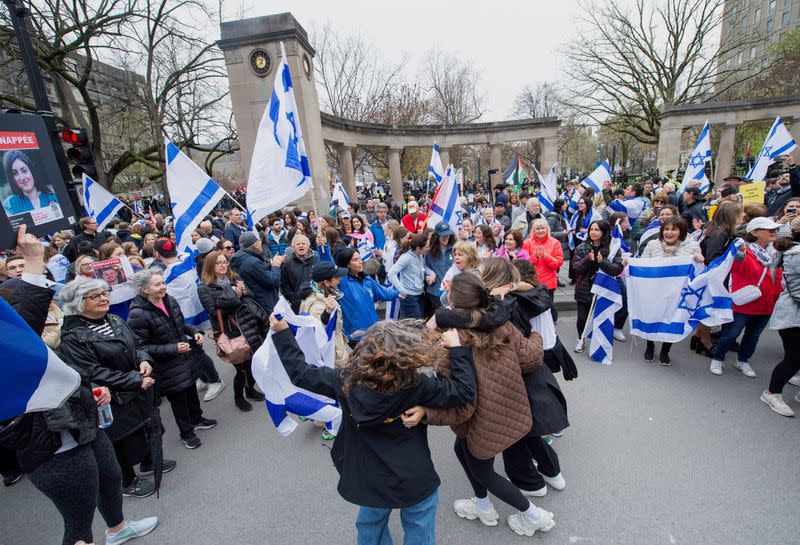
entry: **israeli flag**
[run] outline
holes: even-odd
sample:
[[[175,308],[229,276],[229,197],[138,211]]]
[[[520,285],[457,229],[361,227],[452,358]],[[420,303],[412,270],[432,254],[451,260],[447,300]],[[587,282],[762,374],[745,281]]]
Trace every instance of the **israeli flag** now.
[[[622,308],[622,295],[620,286],[617,278],[608,275],[601,270],[596,275],[591,291],[596,296],[592,318],[592,324],[589,336],[591,340],[589,353],[591,358],[599,363],[607,365],[612,364],[613,348],[614,314]],[[613,258],[615,254],[609,253],[609,259]]]
[[[196,271],[194,259],[195,253],[189,253],[182,256],[181,260],[168,266],[163,274],[167,288],[169,294],[176,299],[186,322],[200,329],[208,329],[210,325],[208,315],[200,302],[197,292],[197,287],[199,280]]]
[[[570,235],[568,235],[570,248],[574,249],[577,243],[575,241],[576,237],[580,241],[586,241],[588,234],[588,229],[592,222],[601,220],[603,216],[592,207],[583,221],[578,225],[580,214],[577,212],[573,215],[569,222],[569,229]],[[587,232],[581,234],[580,229],[587,229]]]
[[[326,428],[337,434],[342,416],[342,412],[336,401],[329,398],[297,387],[292,384],[279,357],[272,339],[274,333],[270,330],[265,341],[252,357],[252,371],[257,383],[265,395],[267,411],[278,432],[283,436],[287,436],[293,432],[298,425],[289,413],[326,423]],[[298,345],[302,351],[308,364],[320,367],[334,367],[335,344],[334,337],[338,310],[332,314],[325,328],[317,318],[306,315],[295,315],[285,298],[281,297],[274,309],[274,313],[282,316],[290,325]]]
[[[684,175],[682,184],[679,190],[681,194],[689,184],[695,185],[699,182],[699,188],[702,193],[706,193],[710,187],[710,182],[705,173],[705,167],[707,162],[711,160],[711,148],[709,128],[707,121],[703,127],[692,153]]]
[[[776,119],[768,133],[759,155],[746,177],[749,181],[764,181],[769,166],[773,164],[779,156],[787,154],[794,150],[798,146],[779,116]]]
[[[573,188],[573,190],[570,194],[565,190],[561,193],[560,198],[567,203],[567,211],[571,214],[577,211],[578,205],[578,200],[580,196],[577,190]]]
[[[590,175],[581,182],[584,185],[593,189],[597,195],[602,192],[603,184],[612,180],[610,168],[608,161],[603,161]]]
[[[84,205],[86,215],[95,219],[98,224],[98,230],[102,230],[116,214],[118,210],[125,205],[112,194],[98,183],[84,173],[82,176]]]
[[[616,199],[612,200],[608,207],[617,212],[626,213],[632,226],[638,217],[646,207],[646,203],[642,197],[635,196],[626,198],[621,201]]]
[[[441,222],[447,223],[454,232],[457,232],[462,222],[462,209],[459,203],[459,191],[456,174],[451,163],[447,169],[443,181],[437,188],[428,214],[427,225],[432,228]]]
[[[738,248],[744,243],[738,238],[731,244],[726,252],[704,269],[693,261],[692,256],[667,258],[629,259],[626,271],[626,284],[628,291],[628,305],[631,321],[631,333],[647,340],[675,343],[685,338],[701,323],[711,327],[732,321],[732,300],[725,283]],[[655,292],[659,297],[652,297]]]
[[[542,179],[541,175],[537,169],[536,173],[540,181],[540,191],[538,198],[542,207],[548,211],[552,211],[554,207],[554,201],[558,198],[557,185],[557,174],[558,164],[556,161],[551,168],[546,178]]]
[[[658,219],[654,219],[642,232],[640,236],[638,253],[640,254],[642,249],[648,241],[655,237],[657,238],[659,236],[661,225],[660,221]]]
[[[225,195],[224,190],[172,142],[165,138],[166,174],[167,184],[175,223],[176,245],[179,253],[191,251],[193,246],[191,238],[192,233]]]
[[[247,190],[247,207],[253,218],[261,218],[298,199],[313,187],[308,157],[305,147],[288,63],[283,42],[281,42],[281,61],[276,68],[276,73],[272,94],[259,125],[250,168]]]
[[[4,356],[0,360],[0,372],[3,378],[3,394],[0,398],[0,421],[12,418],[25,413],[54,409],[63,403],[81,383],[79,374],[60,359],[28,325],[16,311],[4,300],[0,297],[0,350]]]
[[[445,175],[445,169],[442,164],[439,152],[439,145],[434,140],[428,175],[431,177],[435,178],[437,185],[441,183]]]
[[[374,246],[367,237],[362,237],[364,238],[360,239],[357,245],[357,249],[362,260],[365,261],[373,258],[373,252]]]
[[[622,251],[624,255],[630,255],[630,249],[624,240],[624,235],[619,225],[620,220],[617,220],[610,234],[611,236],[609,251],[609,258],[613,258],[618,251]]]
[[[330,206],[331,210],[336,206],[346,210],[351,201],[349,197],[345,191],[340,180],[337,178],[333,188]]]

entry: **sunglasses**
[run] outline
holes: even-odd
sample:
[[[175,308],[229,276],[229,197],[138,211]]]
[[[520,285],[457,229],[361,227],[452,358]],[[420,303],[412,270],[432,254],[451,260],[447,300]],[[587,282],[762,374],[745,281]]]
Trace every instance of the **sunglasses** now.
[[[234,248],[234,246],[223,246],[223,249],[226,250],[233,250]]]

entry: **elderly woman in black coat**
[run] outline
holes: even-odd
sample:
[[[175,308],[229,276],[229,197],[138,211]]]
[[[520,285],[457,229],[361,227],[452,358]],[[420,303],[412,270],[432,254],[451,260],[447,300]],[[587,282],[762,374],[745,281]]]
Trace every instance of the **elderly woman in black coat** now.
[[[154,374],[159,394],[166,396],[170,403],[182,441],[187,448],[194,449],[202,444],[194,431],[214,428],[218,422],[204,418],[195,384],[199,369],[199,355],[196,351],[201,350],[203,334],[185,321],[177,300],[167,294],[167,287],[160,271],[149,269],[138,272],[133,279],[138,294],[130,306],[128,323],[153,359]]]

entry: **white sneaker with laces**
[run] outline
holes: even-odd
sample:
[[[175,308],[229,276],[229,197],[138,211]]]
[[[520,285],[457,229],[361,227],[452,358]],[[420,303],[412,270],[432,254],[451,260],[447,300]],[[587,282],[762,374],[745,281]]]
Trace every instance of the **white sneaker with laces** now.
[[[499,516],[493,506],[491,506],[490,510],[485,512],[478,509],[475,502],[475,498],[470,498],[468,499],[456,500],[453,505],[455,512],[459,517],[471,520],[479,519],[481,523],[487,526],[496,526],[499,519]]]
[[[540,508],[540,513],[539,517],[536,521],[532,521],[522,513],[517,513],[513,514],[508,517],[508,523],[511,529],[519,535],[531,537],[539,530],[545,532],[550,531],[555,525],[554,517],[553,513]]]
[[[614,339],[621,342],[625,342],[626,338],[622,330],[620,329],[614,329],[613,335]]]
[[[203,398],[204,403],[212,400],[219,396],[226,385],[221,378],[220,381],[216,383],[207,384],[207,389],[206,393]]]
[[[744,375],[748,377],[752,378],[756,377],[756,374],[749,364],[748,362],[743,362],[737,361],[733,366],[738,369]]]
[[[713,374],[718,376],[722,375],[722,369],[723,363],[720,361],[716,360],[712,360],[709,367],[709,371]]]
[[[536,490],[527,490],[519,489],[524,495],[530,497],[544,497],[547,493],[547,485],[545,485],[541,488]]]
[[[202,380],[198,378],[196,381],[196,390],[199,392],[206,390],[207,390],[209,385]]]
[[[566,485],[565,480],[560,472],[557,475],[553,477],[549,477],[543,474],[542,476],[546,483],[553,488],[560,491],[564,489]]]
[[[580,353],[584,350],[584,346],[585,342],[584,339],[578,339],[573,349],[575,353]]]
[[[118,545],[128,541],[148,534],[157,526],[159,518],[155,517],[147,517],[143,519],[135,521],[130,520],[126,522],[125,526],[119,532],[111,533],[107,530],[105,531],[106,541],[106,545]]]
[[[795,386],[800,386],[800,372],[796,373],[793,377],[788,380],[789,384],[791,384]]]
[[[791,417],[795,415],[794,411],[789,407],[783,399],[781,394],[771,394],[768,390],[764,390],[759,398],[770,407],[770,409],[779,414],[787,417]]]

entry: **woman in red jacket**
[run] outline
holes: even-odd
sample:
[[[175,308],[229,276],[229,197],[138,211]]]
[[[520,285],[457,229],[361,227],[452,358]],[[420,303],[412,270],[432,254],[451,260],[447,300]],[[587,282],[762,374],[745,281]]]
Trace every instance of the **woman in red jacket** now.
[[[731,294],[746,286],[757,286],[761,294],[758,298],[741,305],[733,304],[733,322],[727,325],[717,343],[709,371],[715,375],[721,375],[724,358],[731,345],[744,329],[744,335],[740,343],[736,366],[746,377],[755,377],[756,374],[748,363],[755,351],[760,335],[768,322],[781,291],[782,269],[775,264],[773,245],[780,225],[770,218],[759,217],[751,220],[746,227],[748,243],[739,250],[730,272],[730,289]]]
[[[530,260],[535,269],[538,280],[545,284],[552,299],[558,282],[558,272],[564,261],[564,257],[561,242],[550,235],[550,228],[546,219],[539,218],[532,222],[530,237],[524,242],[523,247],[530,255]]]

